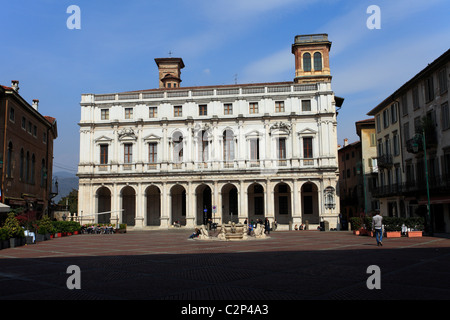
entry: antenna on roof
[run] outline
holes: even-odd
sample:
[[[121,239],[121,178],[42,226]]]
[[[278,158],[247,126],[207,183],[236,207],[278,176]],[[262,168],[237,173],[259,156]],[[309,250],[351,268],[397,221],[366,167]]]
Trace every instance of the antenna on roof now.
[[[168,53],[170,58],[171,56],[172,58],[172,51],[169,51]]]
[[[235,84],[237,84],[237,80],[238,74],[235,74],[234,76]]]

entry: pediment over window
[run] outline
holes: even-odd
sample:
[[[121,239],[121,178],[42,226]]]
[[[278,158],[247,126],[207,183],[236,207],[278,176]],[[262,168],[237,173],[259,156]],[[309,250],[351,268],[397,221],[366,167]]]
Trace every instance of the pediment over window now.
[[[260,132],[256,130],[254,130],[250,132],[245,135],[245,136],[247,139],[254,138],[259,138],[263,136],[263,133]]]
[[[299,136],[304,135],[316,135],[317,133],[318,132],[310,128],[305,128],[305,129],[300,131],[297,133]]]
[[[113,140],[112,139],[108,137],[103,135],[103,136],[100,137],[94,140],[95,143],[109,143]]]
[[[160,141],[161,139],[161,137],[154,134],[151,134],[143,138],[144,141]]]

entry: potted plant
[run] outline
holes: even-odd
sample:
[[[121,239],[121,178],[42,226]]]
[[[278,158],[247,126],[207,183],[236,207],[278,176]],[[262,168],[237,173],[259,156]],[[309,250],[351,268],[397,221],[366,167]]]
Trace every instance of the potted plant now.
[[[14,213],[10,211],[3,227],[7,230],[11,248],[22,245],[23,244],[23,240],[25,236],[23,228],[20,226],[19,222],[16,218]]]
[[[409,230],[408,232],[407,230],[407,237],[422,237],[424,228],[424,219],[421,217],[410,217],[406,219],[405,223]]]
[[[119,223],[119,229],[117,230],[119,234],[120,233],[126,233],[126,229],[127,225],[125,223],[121,223],[120,225]]]
[[[351,224],[351,229],[353,230],[353,234],[358,235],[359,235],[362,227],[362,222],[360,218],[358,217],[352,217],[349,219]]]
[[[385,226],[385,236],[388,238],[396,238],[401,237],[401,228],[403,221],[403,219],[396,217],[383,217],[383,222]]]
[[[38,226],[38,234],[43,236],[44,238],[44,240],[50,240],[50,235],[53,229],[53,225],[49,217],[47,216],[45,216],[39,221]]]
[[[363,218],[365,233],[365,235],[369,235],[367,236],[372,237],[374,236],[374,232],[372,230],[372,217],[366,216]]]
[[[9,247],[9,239],[8,230],[7,230],[4,228],[0,228],[0,249],[10,248]]]

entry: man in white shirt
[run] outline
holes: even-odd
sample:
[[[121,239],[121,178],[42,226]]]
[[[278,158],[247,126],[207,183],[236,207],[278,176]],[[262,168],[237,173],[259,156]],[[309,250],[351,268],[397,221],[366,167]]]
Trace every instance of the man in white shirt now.
[[[377,246],[382,246],[382,221],[383,219],[381,215],[380,214],[379,210],[377,210],[375,211],[375,215],[372,219],[372,229],[374,230],[376,238],[377,244]]]

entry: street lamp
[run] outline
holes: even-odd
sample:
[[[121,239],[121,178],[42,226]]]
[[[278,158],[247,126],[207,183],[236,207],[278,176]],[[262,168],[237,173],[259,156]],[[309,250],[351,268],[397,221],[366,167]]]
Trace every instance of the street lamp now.
[[[431,219],[430,199],[429,186],[428,170],[427,165],[427,160],[426,141],[425,128],[422,128],[422,133],[416,133],[413,140],[412,147],[414,153],[418,153],[419,149],[419,143],[421,138],[422,140],[423,150],[424,152],[425,170],[426,185],[427,197],[427,219],[428,231],[430,236],[433,236],[433,225]]]

